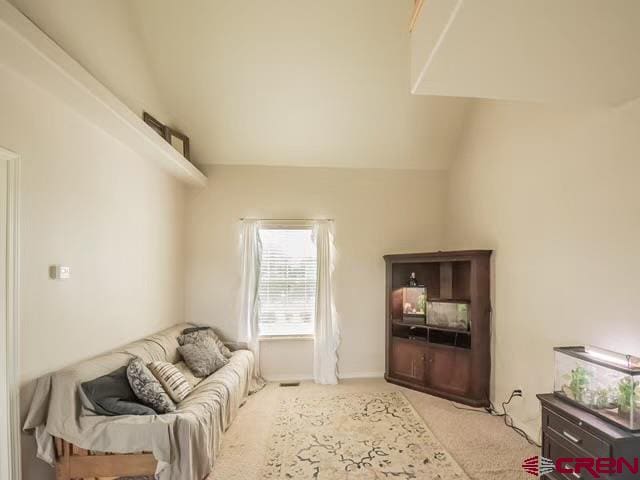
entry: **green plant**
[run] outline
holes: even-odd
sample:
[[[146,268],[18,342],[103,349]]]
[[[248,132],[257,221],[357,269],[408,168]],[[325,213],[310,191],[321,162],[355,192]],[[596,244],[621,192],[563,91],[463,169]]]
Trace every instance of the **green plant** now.
[[[631,377],[623,377],[618,384],[618,393],[619,393],[617,402],[620,413],[629,413],[634,406],[635,400],[635,392],[636,388],[640,385],[640,382],[631,380]]]
[[[610,391],[606,388],[602,388],[595,391],[593,398],[593,403],[594,407],[601,409],[609,406],[610,400]]]
[[[425,313],[426,311],[426,296],[422,293],[418,298],[416,304],[416,310],[421,313]]]
[[[591,378],[591,373],[582,366],[578,366],[571,371],[570,378],[569,388],[575,400],[584,404],[585,398],[585,394],[587,393]]]

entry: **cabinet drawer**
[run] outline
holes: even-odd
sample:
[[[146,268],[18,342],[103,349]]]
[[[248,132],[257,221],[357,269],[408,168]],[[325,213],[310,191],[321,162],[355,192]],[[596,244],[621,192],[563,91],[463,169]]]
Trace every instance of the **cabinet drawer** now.
[[[543,441],[543,450],[546,457],[554,461],[560,458],[569,458],[584,457],[584,454],[578,453],[578,449],[576,449],[567,441],[562,437],[552,434],[545,434]],[[608,475],[602,474],[596,477],[586,470],[583,470],[579,473],[560,473],[555,471],[545,477],[548,479],[585,480],[591,480],[596,478],[603,480],[607,480],[610,478]],[[574,466],[571,462],[564,465],[572,469]]]
[[[577,447],[586,452],[591,456],[598,457],[610,457],[610,445],[605,441],[595,436],[583,429],[578,425],[547,409],[543,409],[543,428],[549,430],[554,433],[572,446]]]

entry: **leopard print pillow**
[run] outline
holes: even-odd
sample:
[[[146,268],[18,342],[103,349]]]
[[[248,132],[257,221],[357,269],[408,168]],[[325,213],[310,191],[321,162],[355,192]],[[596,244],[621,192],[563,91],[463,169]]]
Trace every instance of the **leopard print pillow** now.
[[[176,406],[164,389],[161,384],[145,364],[141,358],[135,357],[130,362],[127,368],[127,376],[130,385],[135,395],[141,402],[150,407],[159,414],[168,413],[172,412],[176,410]]]

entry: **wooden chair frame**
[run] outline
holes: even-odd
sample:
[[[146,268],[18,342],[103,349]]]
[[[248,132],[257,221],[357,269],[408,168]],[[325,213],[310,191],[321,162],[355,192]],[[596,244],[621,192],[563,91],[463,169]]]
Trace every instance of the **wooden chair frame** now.
[[[55,469],[56,473],[56,480],[75,480],[114,479],[119,477],[155,475],[157,461],[151,453],[116,454],[90,451],[76,446],[59,438],[54,438],[57,458]]]

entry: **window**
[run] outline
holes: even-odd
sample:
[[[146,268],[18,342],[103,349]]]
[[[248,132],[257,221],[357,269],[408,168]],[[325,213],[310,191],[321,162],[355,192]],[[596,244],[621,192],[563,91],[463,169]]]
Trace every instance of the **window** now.
[[[262,248],[260,282],[258,290],[259,302],[259,335],[266,336],[307,335],[313,334],[314,328],[316,290],[317,253],[310,228],[289,229],[275,228],[261,228],[259,232]]]

